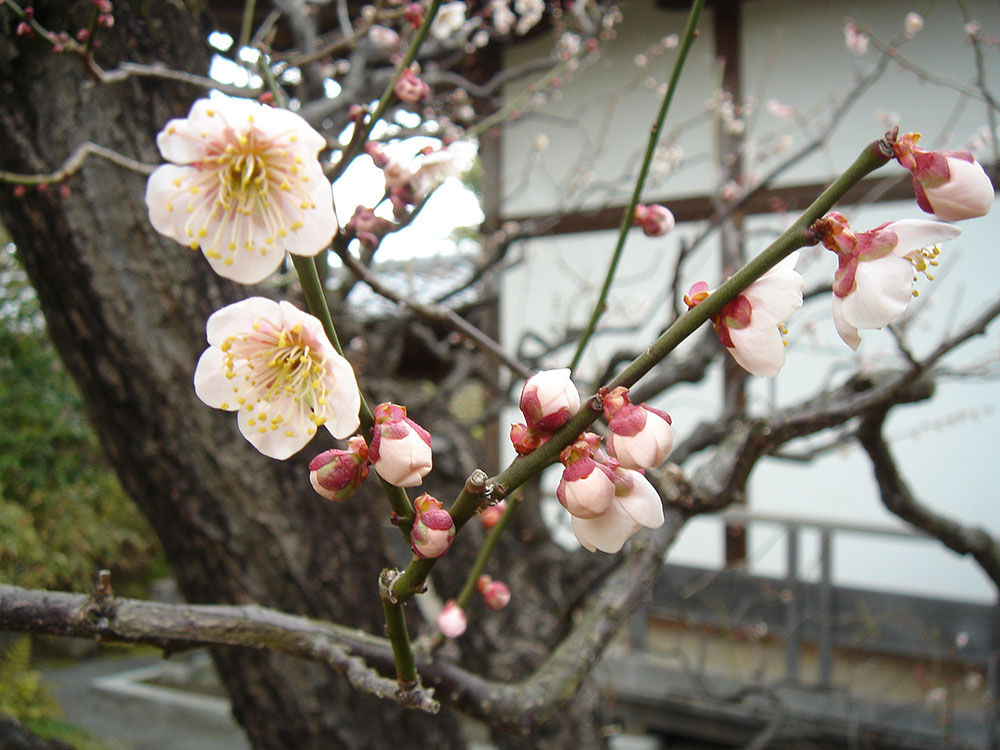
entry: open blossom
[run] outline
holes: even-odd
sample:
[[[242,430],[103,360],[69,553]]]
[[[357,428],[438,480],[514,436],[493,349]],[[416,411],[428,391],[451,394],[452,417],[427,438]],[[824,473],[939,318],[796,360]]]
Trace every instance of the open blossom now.
[[[328,245],[336,229],[331,187],[316,156],[327,141],[294,112],[265,106],[249,100],[224,98],[196,100],[187,118],[171,120],[156,138],[162,156],[171,163],[160,166],[149,178],[145,197],[152,225],[160,233],[196,250],[200,248],[214,270],[225,277],[244,284],[258,283],[278,268],[287,252],[308,257],[317,254]]]
[[[477,146],[469,141],[456,141],[446,146],[418,157],[409,182],[410,187],[417,198],[422,198],[450,177],[458,177],[468,170],[474,163],[477,152]]]
[[[652,468],[660,465],[671,452],[674,442],[671,417],[667,413],[644,404],[637,405],[630,402],[627,389],[620,386],[610,391],[603,387],[600,393],[610,432],[607,442],[608,452],[623,468],[637,470]]]
[[[367,445],[361,436],[356,435],[349,439],[349,446],[348,450],[330,449],[316,456],[309,464],[311,484],[318,494],[330,500],[342,501],[351,497],[370,472]]]
[[[635,209],[634,216],[634,223],[640,226],[646,235],[652,237],[662,236],[668,233],[674,228],[675,218],[669,209],[661,205],[650,205],[638,204]]]
[[[990,211],[995,197],[991,179],[969,151],[927,151],[916,146],[921,136],[917,133],[909,133],[898,137],[892,144],[898,162],[911,172],[918,205],[923,210],[947,221],[954,221],[983,216]]]
[[[373,411],[375,424],[369,454],[375,471],[387,482],[398,487],[410,487],[419,485],[432,468],[431,435],[406,415],[406,407],[382,402]]]
[[[207,337],[209,345],[199,360],[194,377],[195,390],[200,400],[215,408],[238,412],[238,425],[243,436],[265,456],[285,460],[306,445],[322,424],[337,438],[347,438],[359,425],[360,394],[351,365],[330,344],[319,320],[284,301],[277,302],[257,296],[225,307],[211,315],[207,323]]]
[[[904,313],[912,296],[916,294],[913,285],[919,271],[933,280],[928,268],[938,265],[939,243],[959,235],[962,231],[953,225],[927,220],[904,220],[886,223],[866,232],[853,233],[844,214],[833,212],[813,226],[820,231],[823,245],[837,254],[839,263],[833,286],[833,317],[839,335],[854,350],[860,345],[859,329],[878,329],[890,324]]]
[[[784,342],[784,323],[802,304],[803,278],[794,268],[798,256],[797,252],[789,255],[751,284],[713,316],[712,322],[719,339],[740,366],[752,374],[762,377],[773,377],[779,372],[785,361]],[[699,282],[693,286],[684,299],[690,309],[708,297],[710,293],[707,283]]]

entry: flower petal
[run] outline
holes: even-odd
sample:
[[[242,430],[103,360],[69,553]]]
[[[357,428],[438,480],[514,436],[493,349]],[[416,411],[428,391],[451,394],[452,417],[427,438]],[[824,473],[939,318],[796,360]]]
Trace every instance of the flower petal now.
[[[889,223],[884,227],[882,231],[891,231],[897,235],[897,243],[892,251],[895,256],[904,256],[909,252],[934,245],[957,237],[962,231],[959,227],[941,222],[922,219],[907,219]]]
[[[265,423],[261,423],[255,413],[244,408],[238,412],[238,423],[241,434],[262,454],[271,458],[282,460],[289,458],[300,450],[311,440],[312,436],[306,429],[296,429],[299,425],[296,420],[291,422],[296,427],[281,426],[274,428]],[[291,430],[292,435],[285,434]]]
[[[938,187],[924,189],[934,213],[942,219],[949,221],[961,220],[983,216],[991,209],[995,197],[991,181],[980,164],[975,161],[971,162],[949,157],[947,161],[950,174],[948,181]]]
[[[838,333],[844,342],[853,350],[857,350],[861,341],[858,328],[850,324],[844,319],[843,310],[844,299],[832,294],[832,309],[835,326]]]
[[[624,544],[641,526],[616,502],[611,505],[607,512],[597,517],[589,519],[582,519],[571,515],[571,525],[575,535],[582,546],[591,551],[600,550],[607,553],[616,553],[621,550]]]
[[[727,349],[739,365],[751,374],[761,377],[772,377],[778,374],[785,361],[785,349],[783,339],[775,321],[766,314],[755,310],[750,325],[742,329],[730,329],[729,333],[734,346]]]
[[[211,347],[203,352],[197,364],[194,376],[194,385],[196,394],[201,401],[210,407],[232,411],[238,409],[239,405],[235,397],[232,382],[224,375],[224,366],[223,353],[219,348]]]
[[[251,331],[256,320],[260,319],[269,321],[274,330],[280,328],[282,319],[282,309],[277,302],[260,296],[245,299],[222,308],[211,315],[206,324],[207,341],[214,347],[220,347],[227,338]]]
[[[648,528],[657,528],[663,524],[664,518],[661,498],[655,489],[642,473],[635,471],[623,470],[628,472],[633,484],[632,490],[625,496],[617,497],[616,501],[624,512],[628,514],[634,521]]]
[[[873,329],[881,328],[897,319],[904,313],[912,296],[914,268],[909,261],[894,254],[872,260],[859,262],[855,277],[856,289],[844,298],[842,309],[844,320],[853,327]]]
[[[804,285],[803,276],[794,270],[798,257],[798,252],[793,252],[764,274],[744,290],[743,294],[750,302],[755,316],[760,311],[766,311],[772,321],[778,323],[787,321],[790,316],[801,307],[803,302],[802,293]]]

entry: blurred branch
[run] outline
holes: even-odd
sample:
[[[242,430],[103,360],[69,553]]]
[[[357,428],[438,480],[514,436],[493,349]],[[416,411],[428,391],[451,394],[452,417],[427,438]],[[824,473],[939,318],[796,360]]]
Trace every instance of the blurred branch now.
[[[967,526],[934,511],[916,498],[900,474],[894,458],[883,435],[883,427],[889,410],[885,408],[873,412],[862,419],[857,433],[858,439],[870,458],[883,505],[892,513],[901,519],[933,536],[950,549],[962,555],[971,555],[993,582],[1000,594],[1000,542],[982,528]]]

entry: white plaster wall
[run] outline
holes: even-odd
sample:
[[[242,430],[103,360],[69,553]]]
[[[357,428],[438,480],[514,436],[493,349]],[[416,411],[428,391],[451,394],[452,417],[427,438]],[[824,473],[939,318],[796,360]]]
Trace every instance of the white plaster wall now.
[[[995,327],[945,362],[952,369],[982,367],[983,378],[942,378],[933,403],[896,408],[887,425],[899,461],[918,498],[940,510],[1000,534],[999,387],[996,377],[1000,332]],[[859,71],[872,65],[873,55],[857,59],[844,48],[842,24],[847,15],[888,37],[897,32],[912,4],[891,0],[870,4],[758,0],[746,4],[746,91],[815,113],[829,105],[831,91],[844,92]],[[515,347],[525,328],[551,340],[586,320],[614,245],[614,231],[529,240],[514,249],[523,259],[505,275],[502,292],[502,335],[505,346]],[[957,97],[891,66],[884,83],[860,99],[827,149],[792,170],[783,182],[827,179],[884,130],[877,111],[899,111],[904,128],[921,130],[932,144],[961,147],[985,120],[982,104],[970,100],[956,111]],[[752,509],[798,516],[899,525],[879,504],[867,459],[850,445],[806,467],[767,459],[755,471],[751,484]],[[995,589],[974,564],[931,542],[875,540],[843,533],[834,544],[837,583],[990,601]],[[909,331],[918,356],[977,313],[982,302],[1000,295],[1000,211],[988,217],[963,223],[964,236],[946,246],[937,282],[923,282]],[[865,332],[860,353],[853,353],[836,338],[827,300],[816,300],[791,320],[787,366],[775,381],[755,380],[749,400],[756,413],[799,400],[824,383],[841,381],[854,366],[875,368],[899,360],[888,332]],[[632,230],[602,328],[633,327],[635,331],[598,337],[581,370],[591,378],[596,361],[624,345],[641,347],[660,331],[670,315],[663,305],[680,242],[698,228],[683,225],[666,238],[651,240]],[[504,144],[508,216],[573,205],[554,190],[559,170],[580,147],[560,127],[526,118],[511,130]],[[628,105],[615,112],[617,149],[593,155],[592,166],[600,177],[616,178],[643,142],[658,100],[643,86],[632,57],[651,40],[680,29],[684,15],[649,10],[650,21],[627,20],[619,39],[626,85],[619,86]],[[974,71],[954,3],[938,3],[927,16],[927,27],[901,49],[930,72],[969,81]],[[720,390],[718,372],[701,385],[678,389],[662,406],[672,413],[679,439],[716,411]],[[615,87],[614,60],[606,59],[579,76],[555,105],[560,116],[575,116],[586,129],[599,127],[581,114],[581,101],[598,102]],[[671,560],[714,567],[722,562],[722,531],[717,518],[691,522],[669,555]],[[707,29],[693,51],[675,109],[666,126],[699,109],[712,91]],[[784,574],[784,537],[775,527],[761,524],[750,529],[751,570],[778,575]],[[675,175],[650,195],[679,196],[703,192],[712,185],[712,171],[703,162]],[[910,202],[847,210],[858,230],[921,212]],[[541,154],[544,177],[519,183],[531,139],[543,126],[550,133],[549,148]],[[716,249],[711,245],[686,270],[681,289],[700,279],[718,285]],[[783,227],[790,217],[770,216],[750,220],[749,252],[760,248]],[[819,249],[802,252],[808,287],[833,274],[833,257]],[[983,24],[983,35],[1000,36],[1000,8],[993,2],[970,2],[973,15]],[[801,574],[814,578],[819,568],[814,535],[803,539]],[[799,143],[805,134],[761,110],[752,132],[785,128]],[[684,146],[687,153],[709,155],[707,126]],[[987,75],[1000,81],[997,49],[987,48]],[[551,356],[547,366],[566,366],[574,349],[568,346]],[[774,67],[767,77],[761,72],[772,57]],[[638,3],[623,6],[626,19]]]

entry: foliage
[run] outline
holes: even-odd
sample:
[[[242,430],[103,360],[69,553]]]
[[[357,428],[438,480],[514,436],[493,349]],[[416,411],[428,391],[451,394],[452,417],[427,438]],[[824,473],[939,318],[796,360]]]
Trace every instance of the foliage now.
[[[114,568],[117,582],[144,580],[158,549],[154,536],[123,490],[101,454],[97,439],[87,422],[81,398],[46,335],[35,295],[18,265],[11,244],[0,251],[0,283],[4,292],[0,306],[0,453],[0,579],[20,585],[79,588],[88,585],[99,568]]]
[[[22,721],[52,718],[60,714],[59,706],[49,694],[41,681],[41,672],[30,669],[31,655],[31,637],[21,637],[12,641],[0,657],[0,713],[9,714]]]

